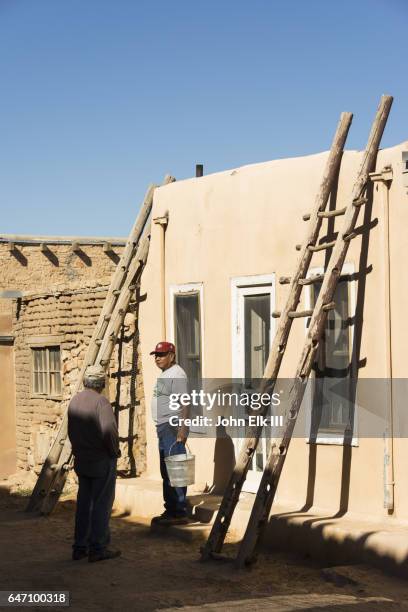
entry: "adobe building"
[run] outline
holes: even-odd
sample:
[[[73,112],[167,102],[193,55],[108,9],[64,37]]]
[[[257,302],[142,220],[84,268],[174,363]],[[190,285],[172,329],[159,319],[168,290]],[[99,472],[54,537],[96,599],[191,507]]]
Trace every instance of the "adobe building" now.
[[[405,322],[408,288],[405,280],[405,264],[408,259],[408,141],[379,152],[368,192],[369,200],[360,212],[356,238],[352,239],[335,298],[336,306],[325,333],[325,368],[334,369],[341,380],[354,376],[367,381],[394,381],[395,387],[367,383],[354,403],[316,402],[317,380],[303,403],[300,421],[304,430],[293,439],[280,482],[274,511],[277,520],[271,522],[276,545],[291,524],[298,549],[319,548],[310,533],[325,532],[334,550],[340,541],[349,541],[354,554],[380,556],[396,563],[408,554],[408,540],[405,535],[408,518],[408,487],[406,471],[408,456],[406,417],[408,328]],[[281,277],[291,277],[299,258],[295,246],[304,240],[305,224],[301,217],[312,210],[328,153],[266,162],[163,186],[154,193],[153,219],[169,214],[164,243],[162,225],[153,223],[149,256],[141,285],[148,298],[140,308],[141,350],[146,403],[147,469],[138,482],[119,482],[117,496],[119,506],[139,516],[150,516],[162,510],[160,475],[155,428],[148,412],[158,371],[149,352],[161,338],[161,329],[166,328],[166,339],[179,345],[178,361],[193,380],[258,378],[262,375],[276,324],[273,312],[282,310],[289,287]],[[190,491],[222,491],[234,464],[240,442],[227,427],[227,438],[191,436],[189,444],[196,457],[196,485]],[[267,440],[261,440],[231,527],[242,537],[253,497],[259,483],[268,448]],[[347,150],[343,156],[337,187],[327,207],[339,209],[348,205],[363,153]],[[280,374],[281,378],[293,377],[306,334],[306,319],[295,319]],[[324,252],[315,253],[309,273],[322,272],[327,261]],[[343,219],[327,222],[325,241],[332,241]],[[195,498],[198,507],[217,508],[217,498]],[[308,309],[315,298],[310,288],[303,289],[304,309]],[[364,424],[373,415],[378,419],[373,430],[365,429]],[[145,502],[138,501],[142,490]]]
[[[406,476],[408,426],[405,403],[408,377],[405,353],[408,337],[404,316],[408,299],[404,265],[408,258],[408,141],[379,152],[368,192],[368,203],[361,209],[355,238],[351,241],[318,361],[302,406],[297,434],[290,446],[267,533],[277,547],[281,545],[324,557],[329,561],[366,560],[401,568],[408,557],[408,490]],[[289,286],[285,280],[297,267],[297,246],[305,237],[304,214],[311,211],[319,187],[328,153],[277,160],[171,184],[155,189],[149,254],[140,289],[145,298],[136,312],[129,312],[116,353],[110,396],[119,417],[123,445],[139,447],[141,477],[117,481],[116,506],[146,519],[162,511],[162,490],[155,428],[150,416],[152,393],[158,372],[149,351],[164,337],[177,345],[179,362],[193,382],[255,379],[261,377],[278,319],[272,316],[283,309]],[[0,281],[3,289],[23,292],[15,297],[13,315],[3,315],[1,359],[9,359],[14,335],[17,424],[13,425],[13,410],[7,409],[6,427],[11,437],[1,439],[3,456],[13,454],[13,431],[17,432],[18,467],[38,470],[53,428],[67,399],[114,267],[100,243],[85,253],[102,267],[97,273],[74,255],[72,245],[60,245],[62,265],[55,272],[40,245],[19,247],[28,262],[29,248],[36,254],[35,288],[25,267],[10,251],[10,239],[3,239],[0,252],[9,269],[11,255],[21,266]],[[243,439],[227,426],[221,437],[194,432],[189,442],[196,459],[196,483],[189,491],[194,517],[207,522],[214,515]],[[234,537],[242,537],[267,455],[268,439],[261,440],[232,523]],[[340,209],[348,204],[363,152],[345,151],[339,176],[328,207]],[[294,374],[306,334],[307,319],[295,319],[279,376],[290,379]],[[341,383],[357,377],[362,386],[349,402],[325,399],[319,380],[319,370],[326,377],[333,370]],[[56,361],[51,352],[60,345],[61,397],[37,397],[30,385],[55,385]],[[321,273],[327,263],[327,251],[315,253],[309,274]],[[322,241],[333,241],[342,218],[328,220]],[[306,311],[317,297],[311,285],[303,290],[302,298]],[[51,291],[47,276],[54,272],[61,276]],[[47,383],[43,383],[44,366],[36,350],[46,355]],[[12,366],[9,360],[8,394],[12,398]],[[135,471],[130,452],[127,461],[127,476]],[[18,286],[16,274],[22,273],[27,286]],[[122,392],[118,380],[129,375]]]
[[[121,238],[99,238],[4,236],[0,237],[0,364],[1,414],[0,441],[0,479],[18,471],[38,473],[47,454],[56,428],[71,396],[88,343],[96,324],[110,283],[110,279],[123,250],[126,240]],[[122,456],[119,468],[125,473],[135,474],[144,468],[144,422],[143,393],[138,355],[136,324],[137,311],[134,303],[129,307],[111,365],[109,395],[119,422]]]

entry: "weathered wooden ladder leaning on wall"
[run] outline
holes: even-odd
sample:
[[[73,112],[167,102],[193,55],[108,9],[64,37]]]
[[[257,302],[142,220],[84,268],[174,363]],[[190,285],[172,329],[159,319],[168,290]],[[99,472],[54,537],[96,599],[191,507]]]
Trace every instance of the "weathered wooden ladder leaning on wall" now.
[[[260,391],[272,394],[286,347],[293,319],[300,317],[311,317],[310,323],[304,345],[289,394],[283,434],[278,438],[271,439],[270,451],[255,500],[244,537],[241,543],[235,563],[240,568],[256,560],[255,552],[263,531],[267,523],[308,380],[325,326],[328,312],[334,308],[334,296],[350,242],[356,236],[354,232],[360,208],[367,202],[366,193],[370,173],[374,168],[378,149],[393,100],[391,96],[383,96],[374,121],[348,206],[341,210],[325,211],[328,200],[340,168],[342,153],[352,118],[352,113],[343,113],[334,138],[313,212],[304,219],[309,220],[308,233],[302,246],[298,266],[292,278],[288,299],[280,315],[280,321],[264,372]],[[249,435],[243,442],[235,468],[225,492],[208,540],[201,550],[202,560],[219,557],[237,503],[262,431],[262,425],[251,429]],[[319,234],[323,219],[343,215],[344,221],[335,241],[318,244]],[[296,311],[303,286],[316,282],[322,283],[313,311]],[[325,273],[308,279],[307,275],[314,252],[333,248]]]
[[[150,215],[153,203],[153,196],[156,186],[152,184],[148,189],[137,218],[128,238],[124,251],[112,277],[109,289],[100,315],[86,353],[85,358],[74,389],[74,393],[78,392],[82,384],[85,371],[89,365],[100,365],[107,369],[130,301],[135,289],[140,282],[141,276],[146,263],[149,249],[151,222]],[[49,514],[54,508],[63,489],[72,460],[71,448],[68,436],[68,419],[66,410],[55,439],[51,447],[29,501],[27,508],[29,512],[38,511],[44,514]],[[167,175],[164,180],[164,185],[173,182],[174,178]]]

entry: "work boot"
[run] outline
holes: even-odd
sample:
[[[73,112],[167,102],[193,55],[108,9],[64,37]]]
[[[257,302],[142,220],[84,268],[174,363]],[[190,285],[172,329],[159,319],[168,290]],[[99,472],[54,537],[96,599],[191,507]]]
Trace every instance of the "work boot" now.
[[[119,550],[114,550],[106,549],[104,550],[95,552],[95,551],[90,552],[88,557],[88,561],[90,562],[94,562],[111,559],[119,557],[121,555],[121,551]]]
[[[74,549],[72,553],[72,560],[76,561],[79,560],[80,560],[88,556],[88,553],[86,549]]]
[[[151,526],[162,525],[162,526],[181,525],[188,523],[188,519],[187,515],[175,515],[169,514],[166,510],[162,515],[154,517],[151,522]]]
[[[151,521],[151,525],[159,524],[168,519],[172,517],[171,516],[167,511],[164,511],[162,514],[157,516],[153,517]]]

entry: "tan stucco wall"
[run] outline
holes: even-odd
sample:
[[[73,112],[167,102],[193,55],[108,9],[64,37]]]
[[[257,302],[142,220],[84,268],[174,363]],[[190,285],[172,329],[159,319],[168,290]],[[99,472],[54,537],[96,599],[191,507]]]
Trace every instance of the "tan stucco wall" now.
[[[0,439],[0,479],[7,477],[16,470],[16,426],[14,382],[14,354],[12,342],[0,342],[0,410],[1,416]],[[11,336],[12,330],[12,320],[10,315],[0,313],[0,336]]]
[[[195,282],[203,283],[204,318],[203,325],[203,377],[231,377],[232,351],[231,326],[231,279],[238,276],[268,274],[289,277],[296,265],[298,255],[294,245],[302,242],[305,232],[302,214],[311,211],[328,153],[262,163],[200,178],[174,183],[155,191],[153,218],[169,212],[169,222],[166,234],[166,274],[167,326],[169,330],[169,285]],[[337,512],[341,495],[344,505],[348,490],[348,510],[383,516],[383,472],[384,444],[382,439],[360,440],[358,446],[351,449],[351,460],[342,446],[316,445],[316,472],[313,505]],[[371,270],[365,276],[365,282],[356,283],[357,299],[363,309],[363,327],[359,357],[366,360],[358,375],[365,378],[386,376],[385,357],[384,253],[382,248],[383,214],[382,186],[374,187],[371,220],[379,219],[370,230],[368,252],[365,258],[361,256],[363,239],[361,235],[352,241],[346,261],[358,272],[360,265]],[[395,175],[389,193],[390,202],[392,335],[393,377],[408,377],[405,349],[408,344],[408,333],[403,310],[408,300],[404,264],[408,259],[408,197],[402,183],[401,150],[408,150],[408,141],[396,147],[380,151],[377,162],[377,171],[391,163]],[[148,298],[141,306],[140,321],[146,403],[148,407],[157,371],[148,353],[160,338],[160,227],[153,225],[150,251],[142,287]],[[305,502],[309,464],[309,446],[304,439],[295,439],[292,444],[279,488],[278,499],[303,506]],[[404,468],[408,458],[406,440],[397,440],[395,444],[396,516],[408,519],[408,490]],[[361,158],[361,152],[348,151],[344,154],[340,173],[336,207],[341,208],[348,203]],[[197,480],[211,485],[213,475],[214,441],[191,439],[191,446],[197,457]],[[282,376],[292,377],[305,333],[304,320],[294,321],[290,341],[281,372]],[[147,420],[147,462],[149,475],[159,477],[157,445],[153,423]],[[289,286],[276,284],[276,310],[282,308]],[[312,267],[322,266],[324,254],[315,254]],[[359,227],[369,211],[367,207],[360,212]],[[349,473],[350,487],[344,487]]]

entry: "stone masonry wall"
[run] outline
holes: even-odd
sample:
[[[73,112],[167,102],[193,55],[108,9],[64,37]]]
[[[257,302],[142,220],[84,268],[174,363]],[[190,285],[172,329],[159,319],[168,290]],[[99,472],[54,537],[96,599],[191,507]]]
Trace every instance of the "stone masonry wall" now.
[[[25,245],[17,244],[11,252],[8,243],[0,241],[0,292],[9,290],[45,292],[52,286],[62,289],[71,288],[79,288],[86,283],[95,281],[95,285],[109,284],[111,276],[119,260],[124,247],[123,245],[114,245],[111,251],[105,252],[102,244],[88,245],[81,245],[79,252],[74,252],[70,244],[50,244],[44,253],[41,249],[40,244],[32,245]],[[10,299],[0,299],[0,314],[10,312],[12,308]]]
[[[42,260],[42,254],[37,245],[27,252],[27,266],[20,270],[17,265],[11,266],[16,274],[15,281],[10,270],[1,269],[0,288],[11,289],[34,288],[38,282],[36,293],[27,292],[23,297],[13,301],[13,323],[15,366],[17,446],[18,469],[39,471],[73,390],[88,345],[104,301],[115,263],[103,253],[102,247],[86,247],[87,252],[92,252],[91,265],[87,266],[82,259],[78,260],[61,248],[59,254],[62,261],[64,252],[66,269],[55,270]],[[118,420],[122,454],[118,467],[126,476],[142,472],[145,466],[145,434],[143,384],[139,356],[140,352],[137,331],[135,332],[136,305],[131,303],[111,361],[109,395]],[[32,392],[32,343],[43,337],[49,342],[56,340],[61,349],[62,393],[59,398],[37,397]],[[0,247],[0,262],[9,258]],[[51,283],[57,276],[57,283]]]

